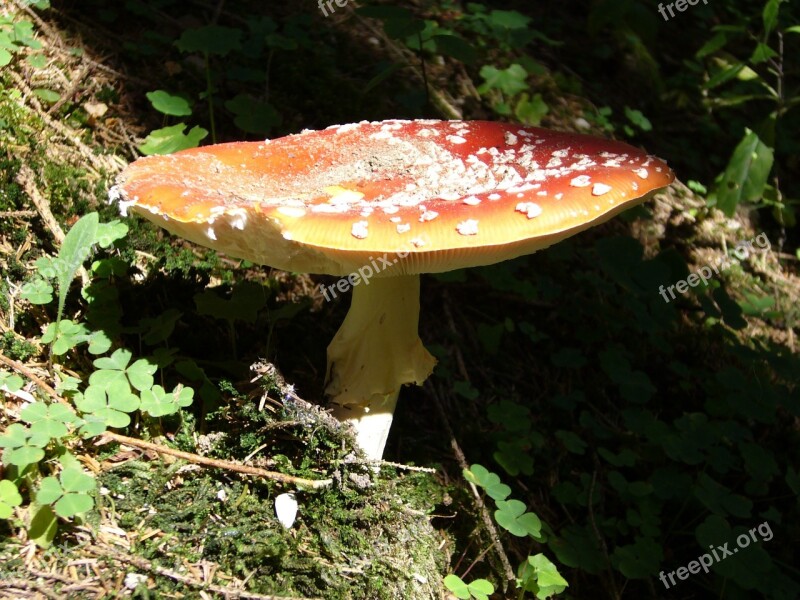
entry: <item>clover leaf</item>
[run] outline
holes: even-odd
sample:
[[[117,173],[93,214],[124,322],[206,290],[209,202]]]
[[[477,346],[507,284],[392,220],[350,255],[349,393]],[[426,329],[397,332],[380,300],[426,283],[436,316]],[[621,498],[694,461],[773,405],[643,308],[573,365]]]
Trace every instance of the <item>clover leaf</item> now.
[[[16,486],[12,481],[6,480],[2,480],[0,483],[0,519],[8,519],[13,513],[13,508],[20,505],[22,502],[22,498]]]
[[[568,586],[568,582],[561,576],[556,567],[547,557],[540,553],[534,556],[528,556],[527,560],[520,567],[518,571],[518,586],[525,591],[533,592],[538,600],[544,600],[549,597],[560,593]]]
[[[52,285],[43,278],[39,277],[24,284],[21,289],[21,297],[33,304],[49,304],[53,299],[54,289]]]
[[[7,427],[5,431],[0,437],[0,447],[6,448],[3,454],[3,463],[17,466],[22,470],[27,466],[38,462],[44,457],[45,453],[43,449],[50,441],[50,436],[29,429],[18,423],[13,423]]]
[[[0,388],[7,391],[12,392],[20,390],[24,384],[23,380],[20,376],[4,370],[0,370]]]
[[[192,402],[194,390],[180,385],[175,388],[172,393],[167,393],[161,385],[155,385],[149,390],[143,390],[141,396],[141,410],[147,412],[153,417],[158,417],[176,413],[180,408],[189,406]]]
[[[154,382],[153,375],[157,369],[156,365],[151,363],[146,359],[140,359],[131,364],[132,352],[119,348],[109,357],[101,357],[92,362],[99,369],[90,376],[90,385],[108,389],[112,384],[122,382],[128,383],[136,389],[142,391],[151,388]]]
[[[106,387],[95,385],[90,385],[83,394],[76,395],[75,404],[81,411],[95,416],[101,419],[110,427],[121,428],[130,424],[130,418],[127,413],[133,412],[138,409],[140,402],[139,398],[130,391],[127,381],[117,380],[112,382]]]
[[[445,586],[458,598],[462,600],[468,600],[473,597],[476,600],[488,600],[489,595],[494,593],[494,586],[488,581],[484,579],[477,579],[469,583],[464,582],[461,578],[453,574],[449,574],[444,579]]]
[[[27,405],[21,412],[20,418],[31,425],[31,431],[48,437],[48,439],[53,439],[65,436],[68,432],[67,424],[73,423],[77,422],[77,417],[73,411],[66,405],[58,403],[48,405],[42,402],[37,402]]]
[[[62,471],[58,479],[52,476],[44,478],[36,496],[37,503],[52,505],[57,515],[66,518],[88,511],[93,507],[94,501],[88,493],[96,488],[95,479],[77,468],[67,468]]]
[[[513,535],[519,537],[523,537],[529,535],[535,538],[540,535],[542,524],[536,513],[526,512],[526,505],[520,501],[514,499],[506,501],[496,501],[498,509],[494,514],[497,523]]]
[[[501,483],[499,476],[489,471],[481,465],[477,464],[473,464],[470,468],[463,471],[463,475],[468,481],[485,489],[488,495],[496,501],[506,499],[511,493],[511,487]]]

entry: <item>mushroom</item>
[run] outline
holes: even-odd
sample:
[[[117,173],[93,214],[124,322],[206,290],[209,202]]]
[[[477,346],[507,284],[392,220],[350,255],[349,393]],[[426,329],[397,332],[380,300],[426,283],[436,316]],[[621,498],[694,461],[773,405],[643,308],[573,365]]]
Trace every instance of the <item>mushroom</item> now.
[[[418,336],[420,274],[491,264],[537,251],[606,220],[671,183],[675,177],[663,161],[625,143],[583,135],[484,121],[391,120],[342,125],[261,142],[226,143],[139,159],[125,169],[111,193],[124,215],[130,208],[177,235],[232,256],[287,270],[344,276],[334,285],[321,288],[327,300],[353,288],[352,303],[344,322],[328,347],[326,391],[337,417],[354,424],[358,443],[372,460],[381,458],[402,384],[423,384],[436,363]]]

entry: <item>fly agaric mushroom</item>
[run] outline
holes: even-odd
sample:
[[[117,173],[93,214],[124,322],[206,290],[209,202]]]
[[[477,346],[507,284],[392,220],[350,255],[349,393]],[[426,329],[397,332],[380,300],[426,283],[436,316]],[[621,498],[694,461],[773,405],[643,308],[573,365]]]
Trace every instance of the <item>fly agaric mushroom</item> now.
[[[181,237],[239,258],[287,270],[347,276],[335,289],[353,288],[352,306],[329,347],[326,391],[338,417],[354,424],[358,442],[369,458],[381,458],[401,385],[423,382],[431,373],[436,361],[424,348],[418,334],[419,275],[499,262],[539,250],[597,224],[644,200],[673,181],[674,175],[663,161],[624,143],[588,136],[486,121],[391,121],[342,125],[261,142],[226,143],[138,159],[121,174],[111,194],[124,214],[130,208]]]

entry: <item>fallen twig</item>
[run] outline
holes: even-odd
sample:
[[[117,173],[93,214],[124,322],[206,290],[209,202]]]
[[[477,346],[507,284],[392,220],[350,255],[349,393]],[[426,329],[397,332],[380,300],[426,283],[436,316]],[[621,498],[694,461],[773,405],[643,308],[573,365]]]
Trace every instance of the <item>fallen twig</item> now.
[[[190,453],[115,433],[107,430],[101,436],[111,440],[131,446],[149,450],[159,453],[177,457],[193,463],[209,467],[233,471],[261,477],[288,484],[314,489],[326,487],[332,484],[332,479],[326,479],[314,480],[297,477],[281,473],[223,460],[210,458]]]

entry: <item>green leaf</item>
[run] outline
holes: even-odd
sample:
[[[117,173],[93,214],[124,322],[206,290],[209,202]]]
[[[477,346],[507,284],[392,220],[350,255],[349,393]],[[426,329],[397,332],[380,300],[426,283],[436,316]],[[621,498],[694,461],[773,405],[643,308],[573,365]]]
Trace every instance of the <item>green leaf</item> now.
[[[471,596],[468,586],[461,578],[454,574],[449,574],[444,579],[444,583],[448,590],[449,590],[458,598],[462,600],[468,600]]]
[[[159,385],[155,385],[151,389],[142,391],[140,409],[153,417],[158,417],[173,414],[183,407],[189,406],[192,402],[194,391],[190,388],[186,388],[179,386],[171,393],[166,392],[163,387]]]
[[[33,90],[33,94],[43,101],[47,103],[54,103],[58,101],[61,97],[59,93],[52,90],[47,89],[43,88],[38,88]]]
[[[14,507],[21,505],[22,499],[14,482],[7,480],[2,480],[0,483],[0,519],[7,519],[12,516]]]
[[[656,574],[663,559],[663,547],[650,537],[637,537],[635,543],[617,547],[612,554],[612,561],[622,574],[631,579],[643,579]]]
[[[50,476],[43,479],[37,492],[36,497],[37,502],[44,504],[50,504],[56,501],[63,495],[64,491],[60,483],[57,478]]]
[[[33,54],[26,56],[26,62],[31,66],[37,69],[42,69],[46,67],[48,63],[46,56],[39,54]]]
[[[95,211],[82,216],[72,227],[66,235],[58,254],[58,262],[53,261],[57,272],[58,295],[59,299],[57,318],[57,322],[61,320],[68,289],[78,270],[87,259],[92,249],[92,245],[96,243],[96,234],[99,223],[99,216]]]
[[[521,589],[535,594],[536,598],[543,600],[564,591],[569,584],[559,573],[556,566],[542,553],[532,556],[528,556],[527,560],[520,565],[518,572],[518,584]]]
[[[526,512],[526,504],[514,499],[505,501],[495,501],[498,509],[494,514],[496,522],[514,536],[521,537],[528,535],[535,537],[539,536],[542,524],[536,513]]]
[[[41,278],[37,278],[24,284],[21,289],[21,297],[33,304],[49,304],[53,299],[54,288],[45,280]]]
[[[89,333],[87,327],[81,323],[75,323],[67,318],[58,322],[49,323],[41,339],[42,344],[52,343],[51,348],[51,352],[57,356],[64,354],[79,344],[85,342],[89,339]]]
[[[0,437],[0,447],[6,448],[3,454],[3,462],[17,466],[22,470],[29,465],[39,462],[45,455],[43,448],[49,443],[50,439],[47,435],[35,432],[18,423],[11,423]]]
[[[727,35],[723,32],[718,32],[697,51],[695,55],[696,59],[700,59],[715,52],[725,46],[728,40]]]
[[[490,65],[486,65],[480,69],[480,75],[486,81],[477,88],[478,93],[483,94],[493,89],[498,90],[509,96],[512,96],[528,89],[527,78],[528,74],[526,70],[518,64],[513,64],[507,68],[502,70]]]
[[[12,61],[13,55],[8,51],[6,49],[0,48],[0,67],[6,66]]]
[[[583,455],[588,445],[588,444],[581,439],[578,435],[573,432],[565,430],[560,430],[555,432],[555,436],[562,442],[569,452],[579,455]]]
[[[57,515],[63,518],[67,518],[89,511],[94,506],[94,502],[92,498],[85,494],[80,494],[70,493],[65,495],[55,503],[54,508]]]
[[[532,19],[514,10],[492,10],[489,16],[489,21],[495,26],[507,29],[526,29]]]
[[[132,357],[132,353],[128,350],[119,347],[110,357],[102,357],[94,360],[93,364],[97,369],[108,370],[115,370],[124,371],[127,367]]]
[[[235,285],[229,299],[222,298],[214,289],[208,289],[194,296],[195,303],[199,314],[211,316],[232,322],[238,320],[252,323],[256,321],[259,312],[266,304],[267,297],[265,288],[260,284],[247,282]]]
[[[202,139],[208,135],[208,131],[198,126],[193,127],[187,134],[183,134],[187,126],[185,123],[179,123],[175,125],[152,131],[138,148],[144,155],[164,154],[168,154],[182,150],[197,147]]]
[[[175,43],[176,47],[183,52],[202,52],[210,55],[225,56],[232,51],[241,49],[242,30],[216,25],[208,25],[196,29],[186,30]]]
[[[771,58],[777,57],[778,53],[773,50],[767,44],[759,42],[749,59],[751,63],[756,64],[767,61]]]
[[[641,111],[625,106],[624,112],[627,118],[635,125],[645,132],[652,130],[652,124],[644,115]]]
[[[75,402],[77,408],[83,412],[91,414],[101,419],[110,427],[118,428],[125,427],[130,424],[130,418],[128,414],[138,409],[140,402],[138,397],[131,393],[127,380],[122,381],[117,380],[105,388],[91,384],[82,395],[76,395]]]
[[[188,116],[192,114],[192,110],[189,101],[185,98],[179,95],[174,95],[164,90],[156,90],[145,94],[154,109],[166,115],[175,116]]]
[[[267,133],[282,123],[282,118],[273,105],[268,102],[262,101],[246,94],[240,94],[225,102],[225,107],[235,115],[234,124],[244,132],[262,134]]]
[[[435,43],[438,50],[443,54],[449,56],[466,64],[473,64],[477,60],[478,54],[475,47],[459,36],[450,34],[446,35],[443,34],[433,35],[432,39]]]
[[[520,474],[529,475],[533,474],[533,459],[530,452],[530,444],[528,438],[515,438],[510,441],[500,441],[497,445],[498,450],[493,454],[493,458],[498,462],[509,475],[516,476]]]
[[[63,470],[60,477],[62,486],[65,492],[89,492],[94,490],[96,486],[95,479],[77,468],[68,468]]]
[[[768,0],[763,9],[762,14],[762,19],[764,26],[764,31],[765,37],[768,37],[777,25],[778,18],[780,9],[780,5],[783,0]]]
[[[20,390],[24,384],[24,380],[19,375],[13,374],[3,370],[0,370],[0,388],[12,392]]]
[[[536,93],[531,99],[527,93],[522,93],[514,109],[515,116],[523,123],[530,126],[538,126],[543,118],[550,110],[540,93]]]
[[[449,574],[444,579],[444,584],[458,599],[467,600],[474,598],[477,600],[488,600],[488,595],[494,593],[494,587],[491,583],[484,579],[477,579],[467,584],[459,577],[453,574]]]
[[[152,388],[154,380],[153,374],[157,371],[157,365],[153,364],[147,359],[139,359],[132,364],[126,371],[129,381],[134,388],[140,391]]]
[[[31,424],[31,430],[52,439],[58,438],[66,435],[68,432],[67,424],[74,423],[77,421],[77,416],[64,404],[56,403],[48,405],[42,402],[37,402],[27,405],[19,414],[22,420]]]
[[[501,483],[499,476],[489,471],[481,465],[477,464],[473,464],[470,468],[463,471],[463,475],[467,481],[485,489],[488,495],[495,500],[503,500],[509,496],[511,492],[511,487]]]
[[[761,198],[770,172],[773,164],[773,150],[761,141],[757,134],[746,128],[746,134],[734,150],[728,165],[716,190],[717,200],[717,207],[729,217],[733,215],[738,204],[743,201],[752,202]]]
[[[95,239],[97,244],[103,248],[107,248],[116,240],[124,238],[128,231],[128,226],[120,221],[116,219],[106,223],[99,223]]]
[[[48,548],[55,537],[58,525],[56,516],[52,508],[49,504],[37,506],[32,510],[33,515],[28,531],[28,538],[32,540],[41,548]]]

